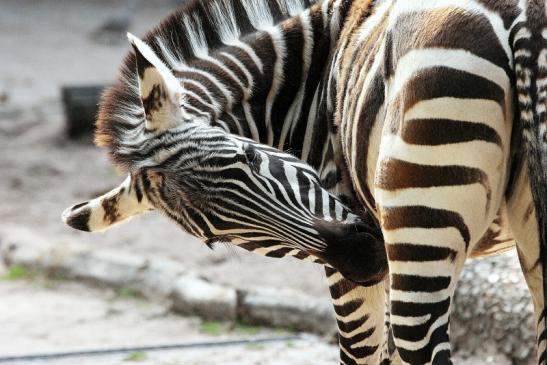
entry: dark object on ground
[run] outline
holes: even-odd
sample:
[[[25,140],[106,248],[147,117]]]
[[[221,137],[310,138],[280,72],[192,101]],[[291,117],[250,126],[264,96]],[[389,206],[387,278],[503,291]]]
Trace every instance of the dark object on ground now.
[[[75,87],[63,87],[62,92],[62,97],[66,119],[66,128],[67,136],[72,139],[84,136],[91,136],[94,129],[94,125],[97,114],[100,97],[105,86],[77,86]]]
[[[0,105],[6,103],[8,101],[9,97],[7,92],[2,90],[0,90]]]

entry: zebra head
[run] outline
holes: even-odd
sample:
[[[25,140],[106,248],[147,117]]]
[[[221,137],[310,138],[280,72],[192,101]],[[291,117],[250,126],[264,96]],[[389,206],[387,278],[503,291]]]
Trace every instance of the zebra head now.
[[[365,221],[348,209],[341,201],[321,187],[318,175],[310,166],[289,154],[198,122],[188,122],[159,134],[143,153],[150,157],[137,163],[124,182],[113,190],[90,201],[69,207],[63,214],[64,222],[74,228],[86,231],[102,231],[135,215],[156,209],[173,220],[184,230],[209,244],[219,241],[228,242],[249,250],[275,257],[292,255],[301,258],[309,257],[313,260],[336,268],[348,278],[357,282],[364,282],[383,277],[386,269],[386,258],[380,231],[373,223]]]
[[[89,201],[72,206],[63,213],[63,221],[73,228],[86,231],[100,231],[150,210],[157,210],[176,222],[182,229],[210,245],[219,241],[228,242],[248,250],[272,257],[293,256],[321,263],[335,268],[350,280],[362,283],[382,279],[388,269],[382,234],[372,221],[367,221],[352,212],[337,198],[322,187],[316,171],[304,162],[289,154],[251,140],[233,135],[202,120],[188,117],[179,105],[182,92],[178,81],[153,53],[140,40],[133,38],[137,62],[138,86],[143,109],[142,128],[117,144],[115,161],[128,170],[128,176],[122,184],[108,193]]]

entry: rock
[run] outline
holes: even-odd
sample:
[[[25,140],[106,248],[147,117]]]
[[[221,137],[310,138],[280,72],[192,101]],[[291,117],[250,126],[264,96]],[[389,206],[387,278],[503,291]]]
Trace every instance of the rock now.
[[[176,282],[171,297],[173,304],[173,309],[178,312],[185,315],[197,315],[210,320],[220,320],[233,321],[236,319],[237,307],[237,294],[235,289],[211,283],[200,277],[193,275],[181,275]]]
[[[40,270],[49,266],[51,246],[40,237],[33,234],[30,231],[16,227],[10,227],[10,229],[3,229],[0,233],[0,254],[4,262],[7,266],[16,265],[20,265],[32,270]]]
[[[9,98],[9,94],[5,91],[0,89],[0,105],[5,103],[7,102]]]
[[[147,261],[143,258],[123,252],[106,250],[98,251],[84,251],[68,256],[64,262],[63,267],[67,272],[71,276],[117,287],[130,287],[139,280],[140,274],[147,268]]]
[[[64,106],[66,119],[66,131],[69,138],[77,138],[86,134],[90,140],[94,130],[95,121],[98,110],[97,106],[100,100],[100,97],[106,85],[94,85],[92,86],[68,86],[62,88],[62,98]]]
[[[187,272],[178,262],[165,259],[154,258],[149,260],[144,270],[140,272],[137,283],[132,285],[137,290],[147,297],[161,297],[166,298],[170,296],[174,289],[178,278]]]
[[[455,350],[484,357],[488,355],[495,357],[506,357],[514,364],[522,365],[535,363],[535,345],[536,341],[535,322],[531,298],[520,268],[516,254],[513,250],[512,252],[498,256],[479,259],[467,262],[460,278],[454,299],[454,308],[451,317],[451,342]]]
[[[320,300],[306,296],[290,294],[286,292],[273,289],[261,289],[245,292],[241,292],[238,313],[238,319],[249,324],[256,325],[265,325],[279,327],[284,327],[324,334],[331,334],[336,331],[336,323],[334,319],[333,309],[329,300]]]

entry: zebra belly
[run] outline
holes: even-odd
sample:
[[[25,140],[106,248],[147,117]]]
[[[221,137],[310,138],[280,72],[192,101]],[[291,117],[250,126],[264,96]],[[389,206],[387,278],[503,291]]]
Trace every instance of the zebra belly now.
[[[515,247],[516,243],[509,225],[505,203],[503,203],[494,220],[478,243],[475,245],[469,255],[470,258],[475,258],[494,255],[502,253]]]

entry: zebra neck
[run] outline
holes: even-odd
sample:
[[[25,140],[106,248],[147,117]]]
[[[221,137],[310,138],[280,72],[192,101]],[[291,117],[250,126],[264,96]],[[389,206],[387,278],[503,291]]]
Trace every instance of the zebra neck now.
[[[295,16],[278,24],[244,36],[220,48],[198,55],[182,67],[174,70],[175,75],[181,80],[184,90],[183,107],[188,114],[206,119],[228,131],[283,150],[288,150],[317,168],[326,153],[331,120],[329,111],[325,107],[326,94],[325,87],[333,52],[351,1],[331,0],[315,5]]]

